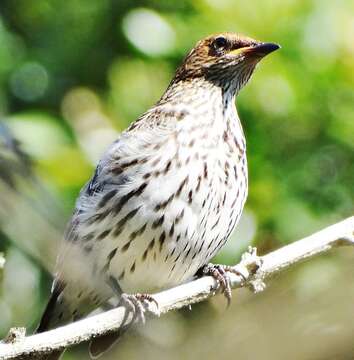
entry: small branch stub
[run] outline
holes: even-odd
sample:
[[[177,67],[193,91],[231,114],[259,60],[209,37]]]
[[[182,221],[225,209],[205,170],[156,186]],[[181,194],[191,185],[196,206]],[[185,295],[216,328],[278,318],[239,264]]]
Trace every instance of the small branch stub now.
[[[10,329],[7,335],[4,339],[3,342],[8,344],[12,344],[17,343],[24,340],[25,338],[26,332],[26,328],[22,327],[15,327]]]

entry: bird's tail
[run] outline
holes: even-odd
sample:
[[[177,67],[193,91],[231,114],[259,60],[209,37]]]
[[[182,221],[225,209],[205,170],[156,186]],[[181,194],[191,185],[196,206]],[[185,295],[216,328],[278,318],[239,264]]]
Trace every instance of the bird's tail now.
[[[35,332],[36,333],[41,333],[71,321],[71,314],[68,307],[67,307],[63,298],[63,292],[64,286],[58,282],[54,282],[53,289],[50,297],[39,324]],[[56,360],[60,359],[65,350],[66,349],[59,350],[50,354],[41,356],[39,360]]]
[[[72,315],[73,311],[67,302],[67,296],[64,296],[65,285],[56,279],[54,283],[52,292],[37,329],[35,333],[40,333],[60,326],[72,321]],[[89,345],[89,351],[92,359],[96,359],[113,346],[126,331],[126,327],[123,326],[119,331],[110,333],[96,338],[92,339]],[[39,360],[59,360],[66,349],[62,349],[50,354],[41,356]],[[88,312],[93,310],[86,303]],[[69,295],[70,291],[68,291]]]

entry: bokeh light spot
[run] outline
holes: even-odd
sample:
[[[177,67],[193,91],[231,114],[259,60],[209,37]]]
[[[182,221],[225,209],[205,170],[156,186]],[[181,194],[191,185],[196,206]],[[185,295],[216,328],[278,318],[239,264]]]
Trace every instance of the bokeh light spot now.
[[[10,116],[6,119],[6,123],[19,141],[23,150],[36,159],[49,159],[61,151],[63,146],[69,143],[69,139],[68,137],[58,123],[57,119],[41,112],[25,112]]]
[[[151,56],[155,56],[169,53],[174,49],[175,43],[175,32],[167,22],[167,21],[154,11],[142,8],[140,9],[135,9],[128,13],[124,19],[122,24],[124,33],[131,43],[137,48],[144,53]]]
[[[97,162],[109,143],[113,142],[118,136],[116,131],[112,126],[111,121],[103,111],[100,99],[96,93],[88,88],[81,87],[71,89],[64,97],[62,103],[62,111],[63,115],[72,127],[79,142],[83,150],[93,163]],[[91,145],[95,143],[95,147]]]
[[[14,72],[10,79],[10,84],[11,90],[14,95],[22,100],[30,102],[38,99],[42,97],[45,93],[48,87],[49,79],[48,73],[46,69],[40,64],[35,62],[28,62],[21,66],[18,70]]]

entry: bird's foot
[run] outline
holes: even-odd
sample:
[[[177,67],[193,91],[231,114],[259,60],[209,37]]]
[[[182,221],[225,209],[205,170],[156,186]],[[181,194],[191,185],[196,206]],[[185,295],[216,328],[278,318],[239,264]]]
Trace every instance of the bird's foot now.
[[[117,306],[124,306],[127,310],[127,311],[131,313],[133,317],[132,319],[132,323],[136,321],[140,321],[144,324],[146,319],[145,318],[145,312],[148,310],[155,313],[158,313],[159,306],[158,303],[154,297],[148,294],[142,294],[138,293],[133,295],[124,293],[120,296],[120,300]],[[151,311],[149,305],[150,304],[154,304],[157,310],[158,311]]]
[[[120,306],[125,307],[126,311],[125,319],[123,321],[124,325],[128,319],[129,313],[132,313],[132,318],[131,323],[139,319],[142,323],[145,323],[145,315],[146,309],[158,317],[160,314],[159,305],[155,298],[148,294],[143,294],[139,293],[135,294],[127,294],[123,292],[117,280],[112,275],[107,279],[107,283],[113,291],[119,301],[116,307]],[[153,309],[150,305],[154,305]]]
[[[218,287],[220,287],[222,292],[226,298],[228,307],[230,305],[232,296],[230,280],[228,273],[229,272],[233,273],[241,277],[244,281],[248,278],[248,274],[244,273],[240,269],[236,269],[232,266],[216,264],[207,264],[201,268],[200,273],[205,276],[208,275],[213,277],[217,281]]]

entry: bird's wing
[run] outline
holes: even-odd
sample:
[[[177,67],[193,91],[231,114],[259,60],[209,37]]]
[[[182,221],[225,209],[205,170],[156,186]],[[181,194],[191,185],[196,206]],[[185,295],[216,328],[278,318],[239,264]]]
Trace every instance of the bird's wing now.
[[[83,187],[77,200],[75,212],[70,222],[65,236],[68,246],[73,242],[79,241],[80,237],[85,236],[83,229],[86,225],[88,220],[100,216],[105,209],[103,204],[109,201],[111,192],[116,193],[121,191],[125,194],[125,186],[128,186],[130,182],[136,181],[136,175],[141,169],[142,164],[156,156],[156,145],[161,143],[161,147],[176,129],[176,122],[171,111],[168,117],[163,115],[164,121],[158,126],[150,122],[156,121],[156,116],[151,112],[151,116],[140,120],[126,132],[107,149],[96,168],[92,177],[88,183]],[[99,338],[92,341],[90,345],[90,353],[94,358],[106,350],[120,337],[121,333],[114,333]]]
[[[139,163],[141,163],[153,155],[155,151],[149,145],[164,141],[174,130],[173,126],[159,128],[153,127],[143,126],[140,128],[133,128],[125,132],[112,144],[109,147],[103,155],[98,164],[91,179],[87,182],[81,190],[76,202],[76,206],[71,220],[68,225],[64,238],[70,242],[75,242],[78,235],[78,227],[82,221],[88,216],[93,216],[97,206],[112,189],[118,190],[128,183],[133,175],[129,170],[134,169],[139,172]],[[138,123],[148,123],[151,119],[151,114],[143,119],[139,119]]]
[[[105,205],[110,199],[111,193],[118,194],[121,190],[124,195],[125,186],[136,179],[142,164],[156,156],[157,145],[161,144],[160,150],[175,130],[177,121],[170,110],[168,114],[159,109],[158,113],[151,111],[137,121],[112,144],[103,155],[96,168],[92,177],[82,189],[77,200],[75,209],[64,236],[65,240],[60,250],[57,263],[57,273],[52,294],[39,327],[39,332],[58,325],[58,316],[63,310],[71,314],[79,306],[81,310],[81,304],[75,302],[77,298],[76,290],[80,291],[79,287],[68,283],[68,279],[78,284],[90,280],[82,277],[85,270],[77,256],[77,246],[73,246],[91,231],[87,226],[96,227],[100,224],[93,221],[105,211],[111,211]],[[112,334],[93,342],[90,347],[93,357],[104,351],[118,338],[120,334]],[[60,298],[65,298],[65,309],[58,310],[60,306],[59,302]],[[63,283],[63,290],[57,289],[55,283]],[[102,295],[101,301],[106,301]],[[80,314],[84,316],[85,310]],[[99,290],[95,289],[99,295]],[[66,322],[72,319],[68,318]]]

